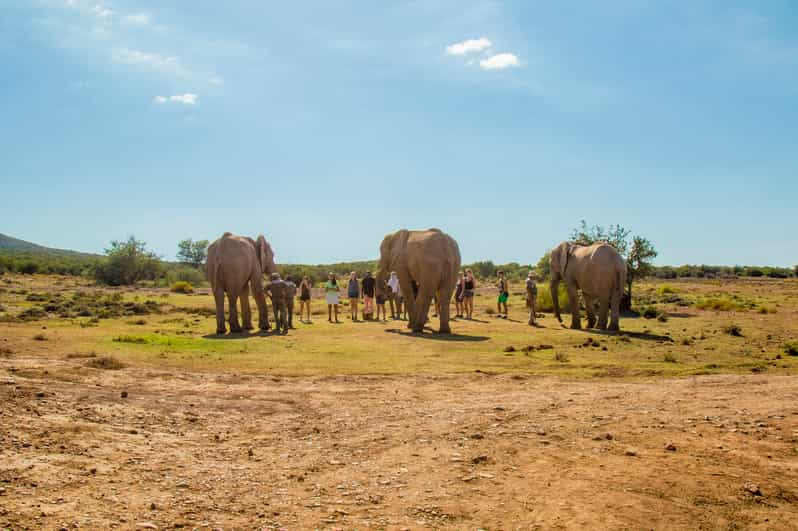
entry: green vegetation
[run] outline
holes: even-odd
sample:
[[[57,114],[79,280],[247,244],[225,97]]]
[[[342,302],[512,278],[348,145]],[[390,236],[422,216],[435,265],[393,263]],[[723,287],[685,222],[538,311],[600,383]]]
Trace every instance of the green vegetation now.
[[[113,357],[109,356],[96,357],[92,356],[86,364],[87,367],[106,370],[118,370],[124,368],[125,364]]]
[[[789,342],[784,345],[784,352],[789,355],[792,356],[798,356],[798,341],[791,341],[793,342]]]
[[[178,250],[177,257],[179,261],[196,269],[199,269],[205,263],[207,255],[207,249],[209,245],[209,240],[202,240],[194,241],[191,239],[186,239],[178,242]]]
[[[177,293],[189,294],[194,292],[194,289],[191,283],[186,281],[178,281],[173,283],[170,287],[170,291]]]
[[[699,299],[695,304],[696,308],[720,311],[745,311],[754,307],[754,303],[750,302],[745,302],[728,297],[706,297],[708,298]]]
[[[96,280],[100,283],[113,286],[126,285],[133,285],[143,280],[154,280],[163,274],[161,262],[155,253],[147,249],[144,242],[137,240],[134,236],[130,236],[127,241],[112,241],[110,248],[106,249],[107,259],[96,266],[93,273]]]

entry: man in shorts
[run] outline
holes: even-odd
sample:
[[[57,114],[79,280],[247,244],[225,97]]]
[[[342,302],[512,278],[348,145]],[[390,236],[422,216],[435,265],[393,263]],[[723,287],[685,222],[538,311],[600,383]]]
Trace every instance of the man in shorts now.
[[[497,284],[499,291],[499,295],[497,301],[497,307],[498,317],[506,319],[508,318],[507,302],[509,298],[508,283],[504,271],[499,271],[498,274],[499,279]]]
[[[537,289],[535,276],[533,271],[530,271],[526,280],[526,290],[527,306],[529,309],[529,319],[528,324],[536,327],[536,311]]]

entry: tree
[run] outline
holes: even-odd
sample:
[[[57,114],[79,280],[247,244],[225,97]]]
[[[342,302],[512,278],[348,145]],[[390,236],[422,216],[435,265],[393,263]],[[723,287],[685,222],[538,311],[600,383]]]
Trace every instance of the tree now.
[[[154,280],[162,273],[162,265],[157,255],[153,252],[147,249],[144,242],[137,240],[134,236],[130,236],[127,241],[111,241],[111,247],[105,250],[108,259],[94,267],[94,275],[97,281],[109,285],[132,285],[142,280]]]
[[[180,262],[191,266],[197,268],[201,267],[205,262],[207,255],[207,249],[209,244],[209,240],[203,240],[193,241],[191,238],[180,241],[178,244],[178,249],[177,257]]]
[[[653,272],[653,265],[652,261],[658,254],[653,245],[648,239],[639,236],[635,236],[632,241],[632,245],[626,258],[627,264],[627,291],[629,303],[631,304],[632,296],[632,286],[635,279],[642,278]]]
[[[550,258],[551,260],[550,251],[546,251],[546,253],[542,256],[534,267],[536,274],[540,280],[546,280],[549,278],[551,271]]]
[[[577,243],[588,245],[598,241],[604,241],[615,247],[618,252],[623,256],[627,255],[628,245],[628,239],[631,234],[631,231],[618,225],[610,225],[606,229],[601,225],[588,226],[585,220],[581,220],[580,226],[572,231],[571,240]]]

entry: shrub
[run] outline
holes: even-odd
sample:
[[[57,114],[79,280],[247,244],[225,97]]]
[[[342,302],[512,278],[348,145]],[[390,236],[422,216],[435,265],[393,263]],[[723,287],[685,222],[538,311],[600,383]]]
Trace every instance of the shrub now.
[[[167,270],[165,277],[165,285],[170,286],[177,282],[182,281],[189,283],[194,286],[202,285],[205,281],[205,275],[200,270],[184,266],[180,266]]]
[[[647,319],[652,319],[657,318],[658,314],[658,312],[656,308],[650,306],[645,308],[642,312],[642,316]]]
[[[791,341],[793,342],[789,342],[784,345],[784,349],[785,353],[791,356],[798,356],[798,341]]]
[[[563,352],[558,352],[554,354],[554,359],[558,362],[562,363],[566,363],[570,360],[567,354]]]
[[[115,358],[110,356],[104,356],[100,357],[91,358],[86,364],[87,368],[88,367],[99,369],[112,370],[118,370],[123,368],[126,366],[124,364]]]
[[[536,310],[540,311],[553,312],[553,305],[549,285],[538,285],[538,292],[536,304]],[[558,289],[558,296],[561,313],[569,313],[569,300],[567,290],[564,283],[560,282]]]
[[[723,331],[727,334],[732,336],[741,337],[743,336],[741,327],[735,324],[732,324],[725,327],[724,327]]]
[[[187,281],[182,281],[182,280],[173,283],[170,288],[170,291],[177,293],[182,293],[186,294],[193,293],[194,289],[191,283]]]
[[[665,353],[663,357],[663,361],[665,362],[672,363],[678,363],[678,361],[673,354],[669,353]]]
[[[662,295],[669,294],[675,294],[676,292],[675,288],[672,286],[668,284],[662,284],[657,290],[658,294]]]
[[[40,307],[32,307],[21,312],[18,316],[19,320],[28,321],[38,320],[47,317],[47,312]]]
[[[110,248],[106,250],[107,259],[94,267],[94,278],[101,283],[114,286],[121,285],[132,285],[143,280],[153,280],[159,277],[162,271],[162,265],[158,257],[151,251],[146,248],[145,243],[137,240],[132,236],[126,241],[112,241]]]
[[[710,297],[698,301],[695,307],[702,309],[709,309],[719,311],[744,311],[747,309],[745,305],[740,302],[724,297]]]
[[[149,342],[149,341],[146,337],[129,335],[120,335],[113,338],[114,342],[126,343],[141,344],[145,344]]]

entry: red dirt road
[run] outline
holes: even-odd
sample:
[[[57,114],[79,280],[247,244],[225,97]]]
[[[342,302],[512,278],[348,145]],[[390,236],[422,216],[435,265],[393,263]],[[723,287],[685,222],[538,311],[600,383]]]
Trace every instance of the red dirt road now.
[[[709,376],[675,380],[654,379],[645,381],[583,380],[476,374],[472,376],[337,377],[281,378],[136,369],[106,370],[84,368],[85,359],[54,360],[15,357],[0,360],[0,527],[16,528],[288,528],[482,529],[621,528],[647,529],[700,528],[793,529],[798,521],[798,378],[786,376]]]

